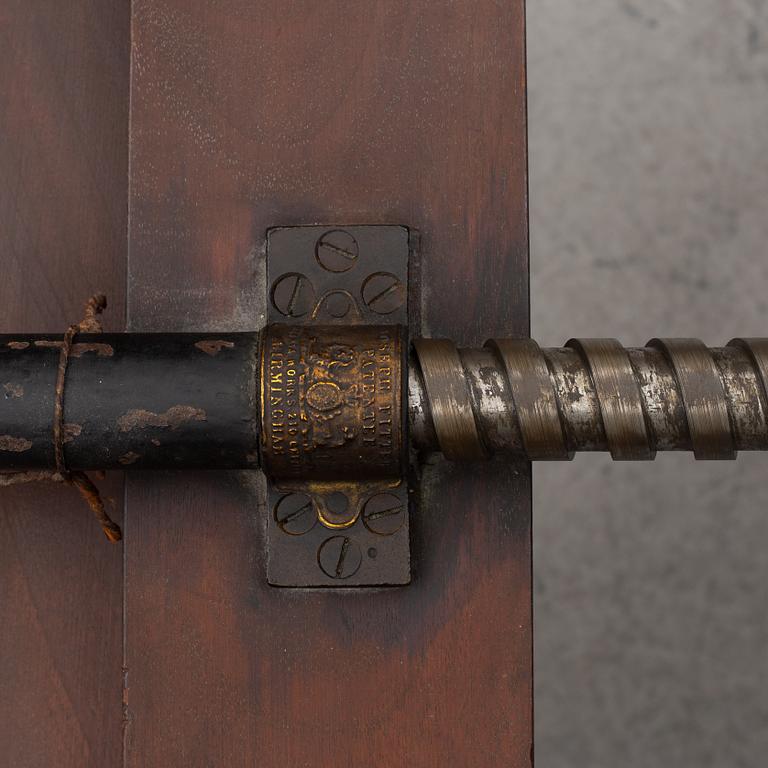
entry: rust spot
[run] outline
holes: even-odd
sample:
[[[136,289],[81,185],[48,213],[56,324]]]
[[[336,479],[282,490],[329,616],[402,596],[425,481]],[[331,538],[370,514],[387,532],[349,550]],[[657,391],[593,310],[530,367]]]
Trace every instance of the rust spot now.
[[[97,354],[100,357],[110,357],[114,356],[114,349],[111,345],[104,343],[74,343],[71,353],[71,356],[77,358],[81,357],[85,354],[93,352]]]
[[[82,432],[82,425],[74,423],[67,423],[63,425],[63,443],[69,443],[75,440]]]
[[[26,349],[30,346],[30,342],[23,342],[14,341],[6,343],[10,349],[17,350],[22,350]]]
[[[236,345],[233,342],[221,340],[203,340],[196,343],[194,346],[205,353],[213,357],[217,355],[223,348],[232,348]]]
[[[119,431],[124,432],[151,427],[169,428],[173,430],[185,423],[191,421],[207,421],[207,416],[204,410],[188,406],[178,405],[172,407],[162,414],[155,413],[141,409],[131,410],[117,420]]]
[[[95,353],[100,357],[112,357],[114,354],[114,349],[111,345],[103,343],[74,343],[70,352],[70,357],[79,358],[88,353]],[[63,345],[63,341],[59,340],[41,340],[35,342],[35,346],[42,348],[61,349]]]
[[[0,438],[0,451],[4,451],[20,453],[30,450],[32,447],[33,443],[27,439],[23,438],[14,437],[10,435],[2,435]]]
[[[141,458],[141,455],[131,451],[122,456],[118,459],[121,465],[129,465],[134,463]]]
[[[23,397],[24,393],[24,389],[22,385],[11,383],[5,383],[3,386],[4,391],[7,398],[19,398]]]

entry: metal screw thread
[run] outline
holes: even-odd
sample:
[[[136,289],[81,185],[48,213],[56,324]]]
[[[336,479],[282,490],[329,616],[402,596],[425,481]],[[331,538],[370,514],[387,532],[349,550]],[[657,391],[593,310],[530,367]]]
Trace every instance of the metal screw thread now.
[[[448,459],[469,460],[500,453],[522,455],[531,460],[568,460],[578,451],[609,451],[615,460],[652,460],[657,451],[692,451],[697,459],[734,459],[739,450],[768,450],[768,339],[735,339],[723,348],[708,348],[698,339],[654,339],[642,348],[626,348],[614,339],[572,339],[562,348],[541,349],[533,340],[490,340],[483,349],[458,349],[450,340],[417,340],[409,372],[409,414],[412,444],[420,451],[442,451]]]

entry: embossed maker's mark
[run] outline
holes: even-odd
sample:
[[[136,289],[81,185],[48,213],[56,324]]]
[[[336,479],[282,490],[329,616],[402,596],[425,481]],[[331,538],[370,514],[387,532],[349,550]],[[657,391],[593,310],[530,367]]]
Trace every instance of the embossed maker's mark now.
[[[395,427],[399,389],[394,382],[398,344],[397,331],[384,326],[366,331],[346,329],[343,333],[326,328],[325,332],[303,329],[298,326],[283,326],[280,332],[275,332],[268,338],[264,371],[264,436],[276,471],[287,477],[309,477],[316,471],[339,469],[339,449],[345,448],[344,462],[357,465],[363,453],[370,460],[391,467],[396,460]]]

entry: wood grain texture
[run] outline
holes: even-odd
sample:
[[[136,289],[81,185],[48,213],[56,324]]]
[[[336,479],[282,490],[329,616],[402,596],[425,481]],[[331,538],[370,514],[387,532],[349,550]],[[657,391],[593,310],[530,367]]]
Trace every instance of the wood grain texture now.
[[[0,283],[1,332],[61,332],[81,315],[84,302],[96,289],[108,293],[112,304],[104,321],[111,329],[122,329],[124,316],[127,192],[127,128],[129,3],[82,0],[60,3],[37,0],[6,0],[0,8],[0,251],[3,273]],[[111,545],[76,492],[63,487],[30,487],[3,489],[0,501],[0,764],[17,768],[117,765],[120,759],[121,687],[122,549]],[[122,481],[112,478],[103,485],[104,496],[116,499],[115,517],[120,518]]]
[[[522,0],[387,0],[299,3],[270,0],[134,0],[132,26],[131,188],[129,246],[129,323],[132,330],[250,330],[263,322],[263,248],[268,226],[321,222],[404,224],[419,230],[424,268],[424,331],[472,345],[493,336],[528,334],[524,21]],[[127,766],[298,766],[523,767],[531,763],[531,619],[530,478],[528,465],[455,468],[438,461],[425,469],[420,509],[413,525],[414,582],[405,589],[353,592],[279,590],[265,585],[261,488],[256,474],[132,475],[128,487],[126,563]]]

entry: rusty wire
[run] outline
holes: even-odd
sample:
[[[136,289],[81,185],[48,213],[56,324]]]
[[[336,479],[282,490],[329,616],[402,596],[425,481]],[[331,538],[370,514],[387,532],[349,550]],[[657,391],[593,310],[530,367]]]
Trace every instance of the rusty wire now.
[[[102,327],[98,317],[107,306],[106,297],[101,293],[90,298],[86,305],[83,321],[72,325],[66,331],[61,345],[55,393],[53,428],[53,442],[56,466],[55,470],[0,473],[0,487],[44,481],[68,484],[77,489],[96,517],[109,541],[115,543],[122,539],[121,527],[110,518],[101,495],[96,485],[85,472],[69,470],[66,464],[64,449],[64,413],[67,369],[74,340],[79,333],[102,333]]]

